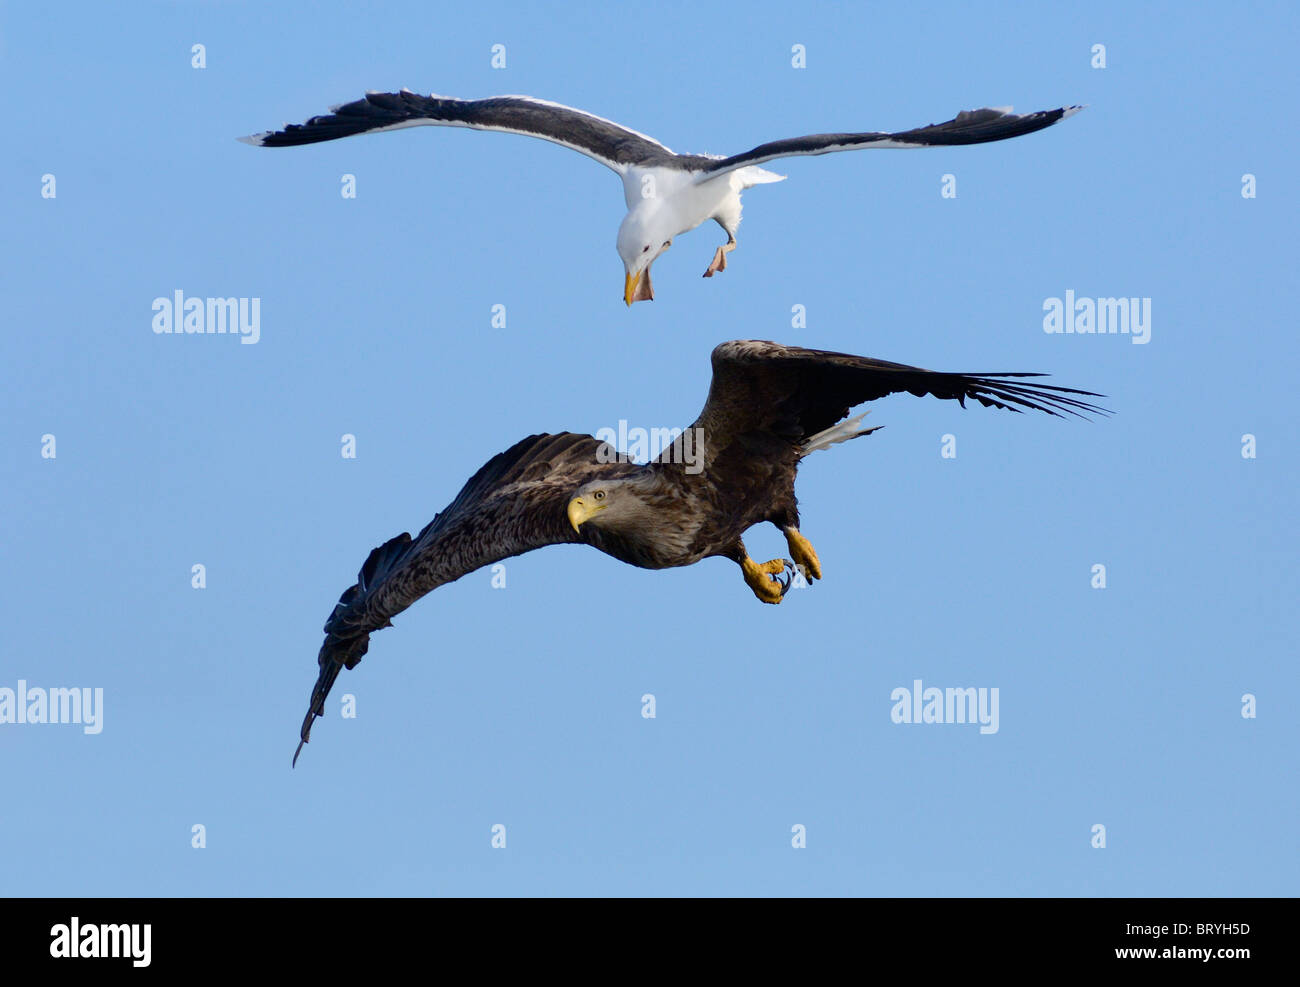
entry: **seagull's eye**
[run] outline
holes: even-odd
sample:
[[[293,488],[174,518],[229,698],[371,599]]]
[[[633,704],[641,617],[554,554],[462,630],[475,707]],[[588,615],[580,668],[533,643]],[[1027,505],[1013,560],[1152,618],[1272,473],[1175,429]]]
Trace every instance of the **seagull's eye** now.
[[[643,253],[648,252],[651,246],[647,245],[643,247]]]
[[[593,495],[595,500],[600,501],[605,498],[605,492],[602,490],[598,490]]]

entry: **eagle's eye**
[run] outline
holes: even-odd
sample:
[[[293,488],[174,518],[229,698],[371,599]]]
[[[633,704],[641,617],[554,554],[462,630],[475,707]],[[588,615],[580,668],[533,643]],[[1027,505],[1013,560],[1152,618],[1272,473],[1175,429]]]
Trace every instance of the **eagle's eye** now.
[[[593,495],[595,500],[599,501],[605,499],[605,493],[603,490],[595,491]]]

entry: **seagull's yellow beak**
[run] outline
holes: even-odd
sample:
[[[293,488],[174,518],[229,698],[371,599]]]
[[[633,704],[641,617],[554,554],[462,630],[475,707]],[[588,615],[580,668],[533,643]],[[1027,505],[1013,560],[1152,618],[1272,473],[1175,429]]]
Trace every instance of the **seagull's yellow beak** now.
[[[625,290],[624,297],[626,305],[630,306],[634,302],[644,300],[653,300],[654,297],[649,266],[642,272],[634,275],[628,272],[625,277]]]
[[[589,501],[582,497],[575,497],[567,504],[567,516],[574,531],[578,532],[581,525],[597,513],[606,508],[606,504]]]

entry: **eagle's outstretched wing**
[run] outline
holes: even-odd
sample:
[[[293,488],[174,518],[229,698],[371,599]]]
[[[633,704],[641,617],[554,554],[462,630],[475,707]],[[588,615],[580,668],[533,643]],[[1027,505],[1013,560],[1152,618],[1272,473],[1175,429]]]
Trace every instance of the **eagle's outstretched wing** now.
[[[875,148],[911,148],[973,144],[1004,140],[1043,129],[1079,111],[1082,106],[1071,106],[1025,114],[1014,114],[1010,108],[986,108],[961,112],[953,120],[897,133],[876,132],[815,134],[769,142],[737,155],[719,159],[705,166],[697,181],[705,181],[725,172],[786,157],[818,155],[839,151]]]
[[[848,354],[789,347],[771,342],[751,340],[724,342],[712,351],[713,376],[706,405],[691,429],[703,429],[705,468],[739,443],[743,446],[762,436],[778,436],[798,446],[848,416],[853,406],[901,392],[956,400],[964,406],[966,400],[1018,412],[1026,408],[1058,416],[1107,412],[1081,398],[1102,396],[1092,392],[1024,381],[1041,373],[944,373]]]
[[[251,135],[240,140],[251,145],[272,147],[302,145],[360,134],[424,125],[447,126],[512,133],[540,138],[581,152],[623,175],[629,165],[671,157],[673,152],[655,140],[593,114],[556,103],[524,96],[504,96],[473,100],[456,99],[434,95],[426,96],[404,89],[396,93],[373,92],[356,101],[331,108],[331,113],[313,117],[302,124],[287,124],[282,130]]]
[[[356,583],[344,592],[324,626],[326,637],[318,655],[319,673],[293,762],[308,739],[313,721],[324,713],[324,702],[341,668],[353,668],[367,651],[370,632],[389,626],[392,618],[432,590],[485,565],[547,545],[583,541],[567,521],[566,506],[575,489],[594,476],[628,471],[612,448],[589,435],[564,433],[532,435],[496,456],[475,473],[452,502],[413,539],[405,532],[372,551],[361,569]]]

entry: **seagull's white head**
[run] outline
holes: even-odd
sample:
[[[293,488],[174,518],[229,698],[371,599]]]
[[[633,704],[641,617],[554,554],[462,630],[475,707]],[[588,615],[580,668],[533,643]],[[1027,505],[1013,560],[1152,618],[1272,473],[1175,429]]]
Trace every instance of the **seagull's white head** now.
[[[654,260],[671,245],[672,238],[679,230],[675,229],[667,210],[661,208],[659,200],[645,198],[625,216],[618,233],[617,248],[625,268],[625,303],[629,306],[636,301],[654,299],[650,268]]]

